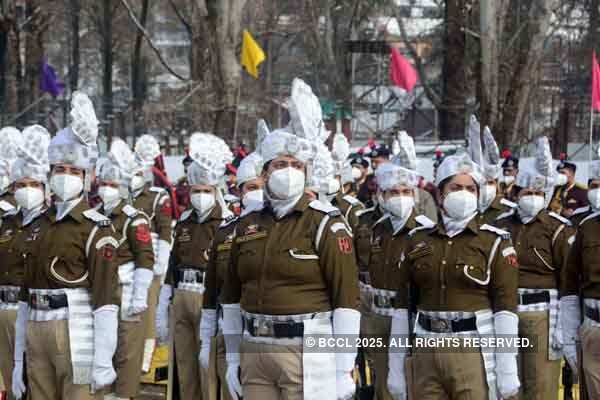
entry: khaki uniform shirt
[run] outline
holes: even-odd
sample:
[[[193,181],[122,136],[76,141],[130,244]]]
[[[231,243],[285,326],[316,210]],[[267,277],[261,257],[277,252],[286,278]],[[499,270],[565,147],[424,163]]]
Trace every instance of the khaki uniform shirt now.
[[[84,198],[61,220],[57,222],[55,209],[51,208],[48,213],[49,222],[47,228],[40,231],[40,236],[37,240],[38,248],[28,266],[24,283],[24,289],[62,289],[89,288],[94,309],[107,305],[120,305],[116,255],[118,242],[114,236],[114,231],[109,220],[94,210],[89,208]]]
[[[489,224],[494,225],[496,220],[500,217],[506,217],[513,214],[515,209],[517,205],[503,198],[502,196],[498,195],[493,201],[489,207],[486,211],[477,215],[477,220],[479,224]]]
[[[224,223],[218,229],[212,245],[206,278],[204,295],[203,300],[203,308],[212,309],[216,309],[221,302],[220,299],[223,288],[228,272],[231,259],[231,250],[236,227],[239,220],[240,219],[236,218]]]
[[[410,237],[399,265],[401,285],[398,289],[398,308],[409,308],[409,290],[417,295],[413,301],[418,309],[429,311],[456,311],[473,312],[484,309],[491,309],[495,312],[506,310],[515,312],[517,306],[518,266],[514,250],[508,233],[487,225],[479,226],[474,218],[462,232],[451,238],[446,235],[442,221],[433,228],[417,230]],[[497,249],[492,255],[492,249],[499,240]]]
[[[363,274],[368,272],[369,256],[371,235],[373,226],[383,215],[379,207],[375,206],[375,207],[368,208],[358,211],[359,222],[354,231],[354,241],[356,250],[357,264],[360,272]]]
[[[543,210],[531,222],[526,225],[522,223],[517,215],[498,221],[498,224],[510,231],[517,252],[519,265],[519,287],[537,289],[558,289],[561,271],[564,271],[569,251],[569,238],[574,234],[574,230],[566,219]]]
[[[578,227],[565,272],[561,281],[561,296],[574,295],[580,295],[586,298],[591,298],[600,299],[600,217],[596,216],[592,218],[584,219]]]
[[[269,208],[253,212],[241,218],[237,225],[231,252],[231,263],[225,283],[222,300],[224,304],[240,303],[242,309],[251,313],[274,315],[287,315],[329,311],[340,307],[356,309],[359,303],[358,276],[352,240],[346,223],[338,209],[317,201],[311,202],[305,194],[287,215],[278,220]]]
[[[158,239],[171,243],[172,239],[172,207],[171,200],[167,191],[161,188],[153,187],[149,188],[145,187],[140,195],[133,199],[132,206],[138,210],[144,213],[149,217],[151,224],[150,228],[152,233],[158,234]]]
[[[355,230],[359,222],[359,218],[356,212],[364,209],[364,205],[357,199],[349,195],[343,195],[340,190],[336,196],[332,204],[340,210],[342,214],[346,219],[348,223],[353,231]]]
[[[25,275],[32,255],[37,251],[39,245],[38,241],[43,231],[48,228],[49,222],[47,216],[43,213],[25,226],[22,225],[22,213],[4,217],[2,226],[0,230],[0,259],[3,261],[0,264],[0,285],[17,286],[22,286],[25,279]]]
[[[503,182],[499,183],[499,192],[502,197],[512,202],[516,202],[517,200],[517,186],[513,183],[509,184],[511,185],[507,185]]]
[[[216,205],[204,222],[199,223],[195,212],[192,208],[183,213],[175,228],[174,243],[171,255],[165,283],[175,286],[177,282],[177,269],[182,267],[206,272],[209,260],[212,242],[216,234],[218,228],[222,222],[222,211],[220,206]]]
[[[589,203],[587,197],[587,187],[576,182],[575,182],[568,186],[562,186],[555,189],[552,199],[548,207],[548,211],[553,211],[560,214],[566,209],[575,210],[579,208],[587,206]]]
[[[109,216],[115,230],[115,236],[118,240],[120,244],[116,255],[116,265],[120,266],[129,262],[133,261],[136,268],[143,268],[152,270],[154,265],[154,254],[153,250],[148,217],[132,207],[121,202],[118,206],[114,208]]]

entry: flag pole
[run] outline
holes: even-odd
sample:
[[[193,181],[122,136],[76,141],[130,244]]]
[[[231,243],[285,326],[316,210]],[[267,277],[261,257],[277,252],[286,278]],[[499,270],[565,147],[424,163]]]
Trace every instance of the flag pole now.
[[[592,101],[590,112],[590,123],[589,144],[589,161],[592,162],[593,160],[593,136],[594,116],[594,110],[593,103]]]

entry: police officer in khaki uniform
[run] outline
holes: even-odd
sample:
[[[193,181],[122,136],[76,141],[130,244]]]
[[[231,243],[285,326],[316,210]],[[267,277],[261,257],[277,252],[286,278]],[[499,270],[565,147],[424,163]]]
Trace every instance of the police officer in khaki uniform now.
[[[513,155],[508,155],[502,163],[502,167],[503,173],[500,179],[499,187],[499,191],[502,196],[508,200],[514,202],[516,201],[516,194],[517,188],[515,187],[515,183],[516,177],[519,171],[519,159],[512,156]]]
[[[442,198],[442,219],[434,228],[417,228],[410,232],[408,242],[399,262],[398,295],[392,309],[391,335],[396,341],[405,340],[409,332],[409,301],[416,307],[415,335],[420,336],[448,337],[454,334],[488,335],[492,332],[501,337],[507,336],[516,337],[518,328],[518,318],[515,313],[518,270],[515,253],[507,232],[490,225],[478,225],[476,219],[479,182],[482,178],[477,166],[465,155],[447,157],[438,168],[436,179]],[[406,348],[396,346],[389,351],[389,363],[388,388],[395,399],[404,399],[409,389],[416,399],[487,399],[508,398],[518,393],[519,383],[515,348],[505,348],[495,354],[488,349],[480,354],[459,341],[457,346],[439,346],[432,348],[416,348],[411,358],[410,371],[405,371]],[[417,294],[409,298],[409,291]],[[495,370],[491,367],[495,357]]]
[[[587,195],[590,205],[590,212],[578,223],[576,238],[572,247],[566,270],[561,279],[560,321],[563,332],[563,352],[573,371],[580,371],[580,388],[582,392],[582,399],[586,393],[588,399],[600,398],[600,356],[597,350],[600,344],[600,246],[600,239],[598,235],[600,227],[600,161],[595,160],[591,166],[588,185],[589,189]],[[578,360],[576,347],[579,341],[581,349]]]
[[[369,288],[371,295],[370,313],[362,315],[362,319],[366,322],[361,324],[361,334],[367,338],[381,338],[386,345],[389,341],[393,306],[397,295],[396,290],[403,283],[397,280],[400,275],[398,265],[410,231],[418,227],[424,226],[431,227],[436,224],[425,216],[416,214],[415,207],[415,194],[418,178],[416,171],[411,171],[398,165],[400,161],[396,158],[393,162],[380,167],[375,173],[379,188],[382,192],[386,207],[387,213],[375,223],[371,237],[371,247],[369,253],[369,263],[368,268],[371,281]],[[367,349],[369,355],[374,361],[376,382],[375,383],[375,395],[377,399],[386,400],[394,399],[387,388],[388,370],[388,353],[377,349]],[[417,155],[411,154],[415,159]]]
[[[148,308],[144,318],[146,333],[142,371],[147,373],[150,369],[156,341],[156,310],[161,283],[163,282],[168,266],[172,242],[172,233],[173,213],[171,200],[167,191],[159,187],[149,186],[153,178],[152,168],[155,158],[160,155],[160,148],[156,139],[149,135],[143,135],[136,141],[135,150],[136,161],[144,168],[141,172],[137,172],[132,178],[130,183],[131,199],[131,206],[147,215],[150,219],[151,234],[155,257],[154,273],[155,277],[152,283],[148,297]]]
[[[218,382],[220,398],[226,400],[231,399],[226,383],[226,353],[225,344],[220,321],[222,314],[220,299],[229,266],[231,247],[236,226],[239,218],[224,221],[219,228],[213,241],[206,277],[206,290],[204,294],[201,322],[199,328],[201,343],[201,350],[199,356],[201,368],[208,370],[216,368],[218,375]],[[262,209],[264,201],[263,190],[264,183],[261,175],[262,171],[262,158],[256,151],[243,159],[237,171],[237,182],[242,197],[241,201],[243,208],[241,215],[242,218],[249,213]]]
[[[316,354],[302,350],[302,336],[319,334],[347,334],[354,338],[359,334],[358,292],[357,273],[350,231],[339,210],[319,201],[310,201],[304,192],[306,179],[306,164],[316,156],[315,143],[322,143],[326,137],[318,100],[309,87],[299,79],[294,79],[290,101],[291,127],[269,133],[261,145],[268,207],[242,217],[238,223],[232,245],[230,270],[226,278],[222,298],[224,319],[223,326],[227,351],[227,381],[233,398],[243,395],[248,400],[333,398],[344,399],[353,396],[356,387],[351,374],[354,367],[356,348],[348,348],[334,354]],[[241,379],[237,376],[241,360]],[[243,332],[241,350],[239,339]]]
[[[2,219],[0,230],[0,257],[3,261],[0,270],[0,348],[2,348],[0,360],[0,371],[8,391],[12,389],[12,374],[15,345],[15,325],[18,307],[19,294],[24,280],[26,258],[36,250],[37,239],[41,230],[47,225],[43,216],[46,210],[44,202],[44,188],[49,170],[47,152],[50,136],[44,128],[36,125],[26,128],[22,136],[19,132],[19,140],[14,142],[15,156],[23,157],[5,164],[10,166],[10,181],[15,182],[14,187],[17,195],[15,208],[5,213]],[[33,143],[39,150],[40,158],[26,158]],[[9,399],[15,399],[12,394]]]
[[[214,378],[208,379],[208,371],[199,370],[198,356],[200,349],[199,327],[205,286],[205,280],[212,243],[218,229],[225,219],[232,216],[224,206],[224,201],[218,185],[223,179],[226,165],[233,157],[231,152],[223,140],[211,134],[203,133],[194,133],[190,139],[190,156],[195,160],[188,170],[188,177],[192,208],[183,213],[175,227],[174,244],[166,279],[160,294],[158,319],[161,326],[165,326],[168,319],[167,312],[167,305],[171,297],[170,315],[174,322],[173,338],[178,375],[180,394],[182,399],[204,398],[209,400],[215,398]]]
[[[118,268],[121,291],[120,316],[117,351],[114,360],[117,376],[112,399],[128,399],[136,397],[139,391],[144,348],[144,341],[142,316],[147,308],[149,289],[153,279],[154,254],[153,250],[148,217],[131,206],[127,204],[129,180],[137,167],[133,154],[126,143],[118,138],[112,142],[108,158],[99,168],[98,179],[98,193],[102,203],[97,209],[112,221],[119,244],[114,261]]]
[[[574,163],[567,161],[563,161],[557,166],[558,178],[557,187],[556,187],[550,203],[548,209],[557,213],[569,219],[574,213],[574,211],[579,209],[588,205],[587,192],[587,187],[577,182],[575,178],[577,167]]]
[[[520,353],[520,373],[523,385],[522,399],[548,399],[557,397],[560,371],[561,350],[560,327],[557,322],[559,306],[558,290],[560,279],[567,261],[569,249],[569,241],[574,232],[568,220],[555,213],[545,211],[546,197],[553,191],[554,175],[552,168],[552,159],[547,138],[538,138],[535,168],[520,168],[516,183],[519,188],[517,214],[497,222],[511,232],[518,256],[519,268],[519,303],[518,307],[519,321],[519,335],[537,345],[534,351],[525,350]]]
[[[49,161],[52,167],[50,187],[57,200],[48,212],[49,226],[40,232],[37,250],[28,260],[16,325],[14,387],[18,388],[21,395],[25,388],[19,374],[22,370],[24,351],[27,356],[28,397],[33,400],[86,399],[101,398],[99,390],[112,384],[116,377],[112,362],[117,343],[118,313],[118,280],[114,259],[118,243],[112,235],[110,220],[87,206],[84,190],[97,155],[96,141],[98,124],[91,101],[83,93],[75,92],[72,99],[71,126],[60,131],[51,141],[48,149]]]
[[[344,217],[348,222],[353,231],[358,224],[359,220],[357,215],[357,211],[364,209],[364,205],[353,195],[349,193],[350,186],[354,181],[352,175],[352,168],[348,161],[348,157],[350,153],[350,146],[345,135],[339,133],[334,135],[332,145],[332,156],[334,163],[335,177],[340,187],[335,191],[336,195],[331,200],[331,204],[340,209]],[[335,188],[335,182],[331,181],[334,183],[333,187]]]

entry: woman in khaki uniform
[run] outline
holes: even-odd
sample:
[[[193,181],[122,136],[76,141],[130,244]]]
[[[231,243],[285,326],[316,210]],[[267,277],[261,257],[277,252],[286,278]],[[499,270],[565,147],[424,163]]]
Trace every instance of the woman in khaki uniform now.
[[[405,340],[409,332],[408,306],[416,308],[415,335],[419,338],[433,337],[442,338],[495,335],[516,337],[518,322],[515,312],[518,269],[515,253],[507,232],[489,225],[478,225],[476,221],[478,192],[481,175],[477,166],[466,156],[448,156],[437,169],[436,182],[442,197],[441,219],[434,228],[416,228],[409,235],[408,242],[398,264],[400,285],[397,289],[398,296],[392,310],[391,335],[396,341]],[[395,399],[405,399],[409,390],[418,399],[487,399],[508,398],[517,394],[519,387],[515,349],[504,348],[496,353],[471,348],[460,342],[455,346],[442,346],[415,349],[411,357],[410,370],[405,372],[406,347],[400,347],[390,342],[388,388]]]
[[[535,350],[524,350],[520,352],[520,373],[522,381],[522,399],[549,399],[558,397],[558,390],[562,352],[561,328],[558,322],[559,303],[558,292],[559,285],[568,257],[570,242],[574,232],[568,220],[554,213],[545,210],[547,196],[551,195],[554,183],[554,175],[550,150],[547,138],[538,138],[535,168],[521,167],[516,180],[518,205],[517,212],[505,219],[501,219],[497,222],[511,232],[518,256],[519,268],[518,312],[519,318],[519,335],[536,344]]]
[[[588,198],[590,205],[590,212],[577,224],[577,235],[571,250],[566,270],[561,279],[560,320],[563,331],[563,352],[573,371],[580,372],[580,380],[581,398],[593,399],[600,398],[600,354],[597,350],[600,346],[600,238],[598,234],[600,230],[600,162],[596,159],[590,167]],[[578,360],[577,351],[577,345],[579,341],[581,348]],[[580,322],[583,315],[583,323]]]
[[[227,351],[227,381],[232,397],[243,396],[246,400],[309,399],[348,399],[355,393],[355,384],[351,377],[357,349],[351,347],[332,354],[330,349],[313,353],[303,348],[303,335],[349,334],[353,343],[359,332],[360,315],[357,309],[359,298],[356,265],[350,231],[339,210],[318,201],[311,201],[305,193],[307,164],[315,157],[316,143],[323,142],[327,135],[324,130],[318,99],[304,82],[296,78],[292,85],[292,95],[289,102],[292,121],[290,127],[269,133],[260,146],[264,164],[265,194],[269,206],[241,218],[236,228],[231,251],[231,262],[222,297],[224,319],[223,326]],[[237,371],[241,366],[241,382]],[[239,340],[243,333],[241,348]]]
[[[230,215],[227,211],[218,185],[223,178],[226,164],[231,161],[232,155],[225,142],[211,134],[195,133],[190,138],[190,155],[194,161],[188,169],[187,175],[190,188],[190,199],[192,208],[183,213],[175,228],[174,243],[165,283],[161,290],[157,318],[163,321],[168,320],[167,305],[172,297],[169,313],[174,322],[173,338],[178,375],[180,393],[181,399],[192,399],[201,398],[210,400],[214,398],[214,380],[209,379],[205,371],[199,369],[198,356],[200,349],[200,339],[198,329],[200,323],[206,274],[212,242],[219,227]]]
[[[226,400],[231,399],[226,383],[226,349],[220,321],[222,313],[220,302],[221,295],[229,267],[231,246],[238,219],[237,218],[226,221],[220,226],[212,245],[206,280],[206,290],[204,296],[201,322],[199,327],[201,346],[199,357],[201,368],[208,370],[216,368],[218,374],[220,398]],[[237,170],[237,184],[241,193],[242,212],[241,217],[263,208],[264,199],[263,192],[264,183],[261,176],[262,168],[262,159],[258,153],[252,153],[242,160]]]

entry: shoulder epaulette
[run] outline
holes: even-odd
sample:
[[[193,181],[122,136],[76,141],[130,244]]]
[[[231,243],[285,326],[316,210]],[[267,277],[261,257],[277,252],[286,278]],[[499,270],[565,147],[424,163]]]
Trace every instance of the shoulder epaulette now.
[[[581,207],[574,210],[572,216],[573,216],[585,213],[591,210],[590,206],[583,206],[585,207]]]
[[[558,220],[564,224],[570,226],[572,225],[570,221],[566,218],[552,211],[548,213],[548,215]]]
[[[331,217],[341,216],[341,211],[337,208],[331,205],[318,200],[314,200],[309,203],[309,207],[316,210],[327,214]]]
[[[429,228],[431,228],[435,226],[435,222],[434,222],[426,216],[424,215],[419,215],[415,217],[415,221],[424,227]]]
[[[483,230],[492,232],[502,237],[502,238],[507,240],[511,238],[511,236],[510,232],[488,224],[484,224],[480,226],[480,230]]]
[[[390,218],[390,214],[388,212],[381,217],[372,225],[371,229],[372,229],[380,223]]]
[[[497,221],[510,217],[514,215],[516,211],[515,209],[510,209],[510,210],[505,212],[498,215],[495,220]]]
[[[367,208],[360,210],[356,211],[355,215],[358,217],[360,217],[365,214],[372,212],[375,210],[375,206],[372,207],[368,208]]]
[[[99,227],[104,227],[112,225],[110,219],[105,216],[94,209],[88,209],[82,213],[83,216],[92,221],[96,223]]]
[[[166,189],[160,187],[152,186],[154,187],[150,187],[149,190],[150,191],[158,193],[162,192],[166,192]]]
[[[518,207],[519,206],[515,203],[504,198],[503,197],[500,201],[501,204],[506,206],[512,209],[514,209]]]
[[[1,200],[0,203],[0,210],[7,212],[15,208],[13,205],[8,202],[4,200]]]
[[[588,190],[588,187],[585,185],[578,182],[575,183],[575,187],[576,187],[582,190]]]
[[[193,209],[190,209],[186,210],[180,215],[179,222],[182,222],[188,219],[194,210]]]
[[[135,218],[139,213],[139,211],[137,209],[130,205],[125,205],[122,209],[123,213],[124,213],[130,218]]]
[[[600,216],[600,212],[596,212],[592,213],[581,220],[578,225],[580,226],[584,224],[583,223],[596,217]]]
[[[432,226],[420,226],[415,228],[410,231],[409,230],[408,236],[410,237],[414,236],[417,232],[424,230],[430,229],[434,227]]]
[[[341,198],[347,202],[352,205],[358,205],[362,204],[358,199],[352,196],[348,195],[345,195]]]
[[[235,222],[239,219],[237,216],[233,215],[227,215],[229,216],[224,217],[222,222],[219,227],[219,228],[223,228],[228,226]]]

